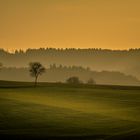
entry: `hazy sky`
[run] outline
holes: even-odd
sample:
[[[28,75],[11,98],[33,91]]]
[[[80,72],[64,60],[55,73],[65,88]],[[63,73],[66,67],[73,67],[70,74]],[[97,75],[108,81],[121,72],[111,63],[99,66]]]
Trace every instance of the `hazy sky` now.
[[[8,49],[12,50],[13,49],[19,48],[23,49],[28,48],[52,47],[61,48],[67,48],[71,47],[76,48],[106,48],[117,49],[140,48],[140,0],[0,0],[0,48]]]

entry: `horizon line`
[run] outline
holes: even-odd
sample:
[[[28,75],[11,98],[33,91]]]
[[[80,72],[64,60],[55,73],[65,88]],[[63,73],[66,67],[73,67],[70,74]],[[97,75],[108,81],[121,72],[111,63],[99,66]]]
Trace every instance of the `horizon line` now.
[[[51,47],[47,47],[33,48],[28,48],[24,49],[22,48],[16,49],[18,48],[14,49],[9,49],[1,48],[0,46],[0,50],[2,50],[9,53],[15,53],[17,51],[21,51],[25,52],[29,50],[37,50],[42,49],[47,50],[47,49],[62,50],[72,50],[70,49],[77,50],[101,50],[116,51],[126,51],[135,50],[139,50],[140,48],[140,47],[135,48],[121,49],[117,49],[103,48],[72,48],[74,47],[68,48],[70,47],[66,48],[68,47],[62,48],[57,48]]]

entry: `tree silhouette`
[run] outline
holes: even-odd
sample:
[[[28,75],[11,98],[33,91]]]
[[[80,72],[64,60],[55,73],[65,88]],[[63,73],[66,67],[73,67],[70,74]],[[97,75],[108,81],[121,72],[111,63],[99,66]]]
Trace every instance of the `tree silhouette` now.
[[[37,86],[37,84],[38,76],[43,74],[45,71],[46,70],[44,66],[39,62],[33,62],[29,63],[29,71],[31,76],[36,78],[35,79],[34,85]]]
[[[78,84],[82,83],[79,79],[78,77],[74,76],[72,77],[71,77],[66,80],[66,83],[71,84]]]

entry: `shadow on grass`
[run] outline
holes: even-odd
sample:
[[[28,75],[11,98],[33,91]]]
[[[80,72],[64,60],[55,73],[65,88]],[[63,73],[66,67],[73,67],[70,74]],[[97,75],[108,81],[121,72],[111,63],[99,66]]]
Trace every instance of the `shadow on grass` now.
[[[1,136],[0,134],[0,138],[4,139],[5,140],[9,139],[18,140],[140,140],[140,134],[134,134],[125,136],[121,135],[109,137],[102,135],[104,136],[99,135],[89,136],[36,136],[20,135],[10,135],[2,134]]]
[[[104,140],[104,137],[106,136],[95,136],[97,135],[93,136],[35,136],[21,135],[7,135],[3,134],[5,135],[0,135],[1,138],[5,140],[5,139],[8,140],[6,139],[21,140]]]

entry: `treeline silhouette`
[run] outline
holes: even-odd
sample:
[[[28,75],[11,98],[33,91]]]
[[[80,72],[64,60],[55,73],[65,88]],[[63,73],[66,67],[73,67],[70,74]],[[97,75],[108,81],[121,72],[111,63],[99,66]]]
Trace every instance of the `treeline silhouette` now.
[[[89,67],[93,70],[100,71],[104,70],[107,71],[118,71],[135,76],[140,79],[140,49],[119,50],[97,49],[73,49],[75,48],[67,49],[63,49],[45,48],[41,48],[39,49],[28,49],[25,51],[19,50],[15,50],[15,52],[11,53],[2,49],[0,51],[0,62],[2,62],[4,66],[9,67],[13,67],[11,66],[18,67],[26,67],[29,62],[35,61],[40,62],[47,67],[51,64],[55,63],[56,65],[61,64],[66,66],[70,66],[74,65],[78,66],[79,65],[83,67]]]
[[[91,81],[92,79],[95,81],[92,81],[93,82],[97,84],[112,85],[140,85],[140,81],[136,78],[134,76],[126,75],[120,72],[116,72],[102,71],[101,72],[93,71],[89,68],[88,67],[86,68],[79,66],[66,66],[53,64],[48,67],[45,72],[42,76],[39,77],[39,82],[66,82],[67,79],[71,77],[77,77],[84,83],[91,83]],[[9,68],[3,67],[0,72],[0,78],[1,80],[20,81],[34,81],[34,78],[31,78],[29,72],[29,68],[19,68],[13,67]]]

